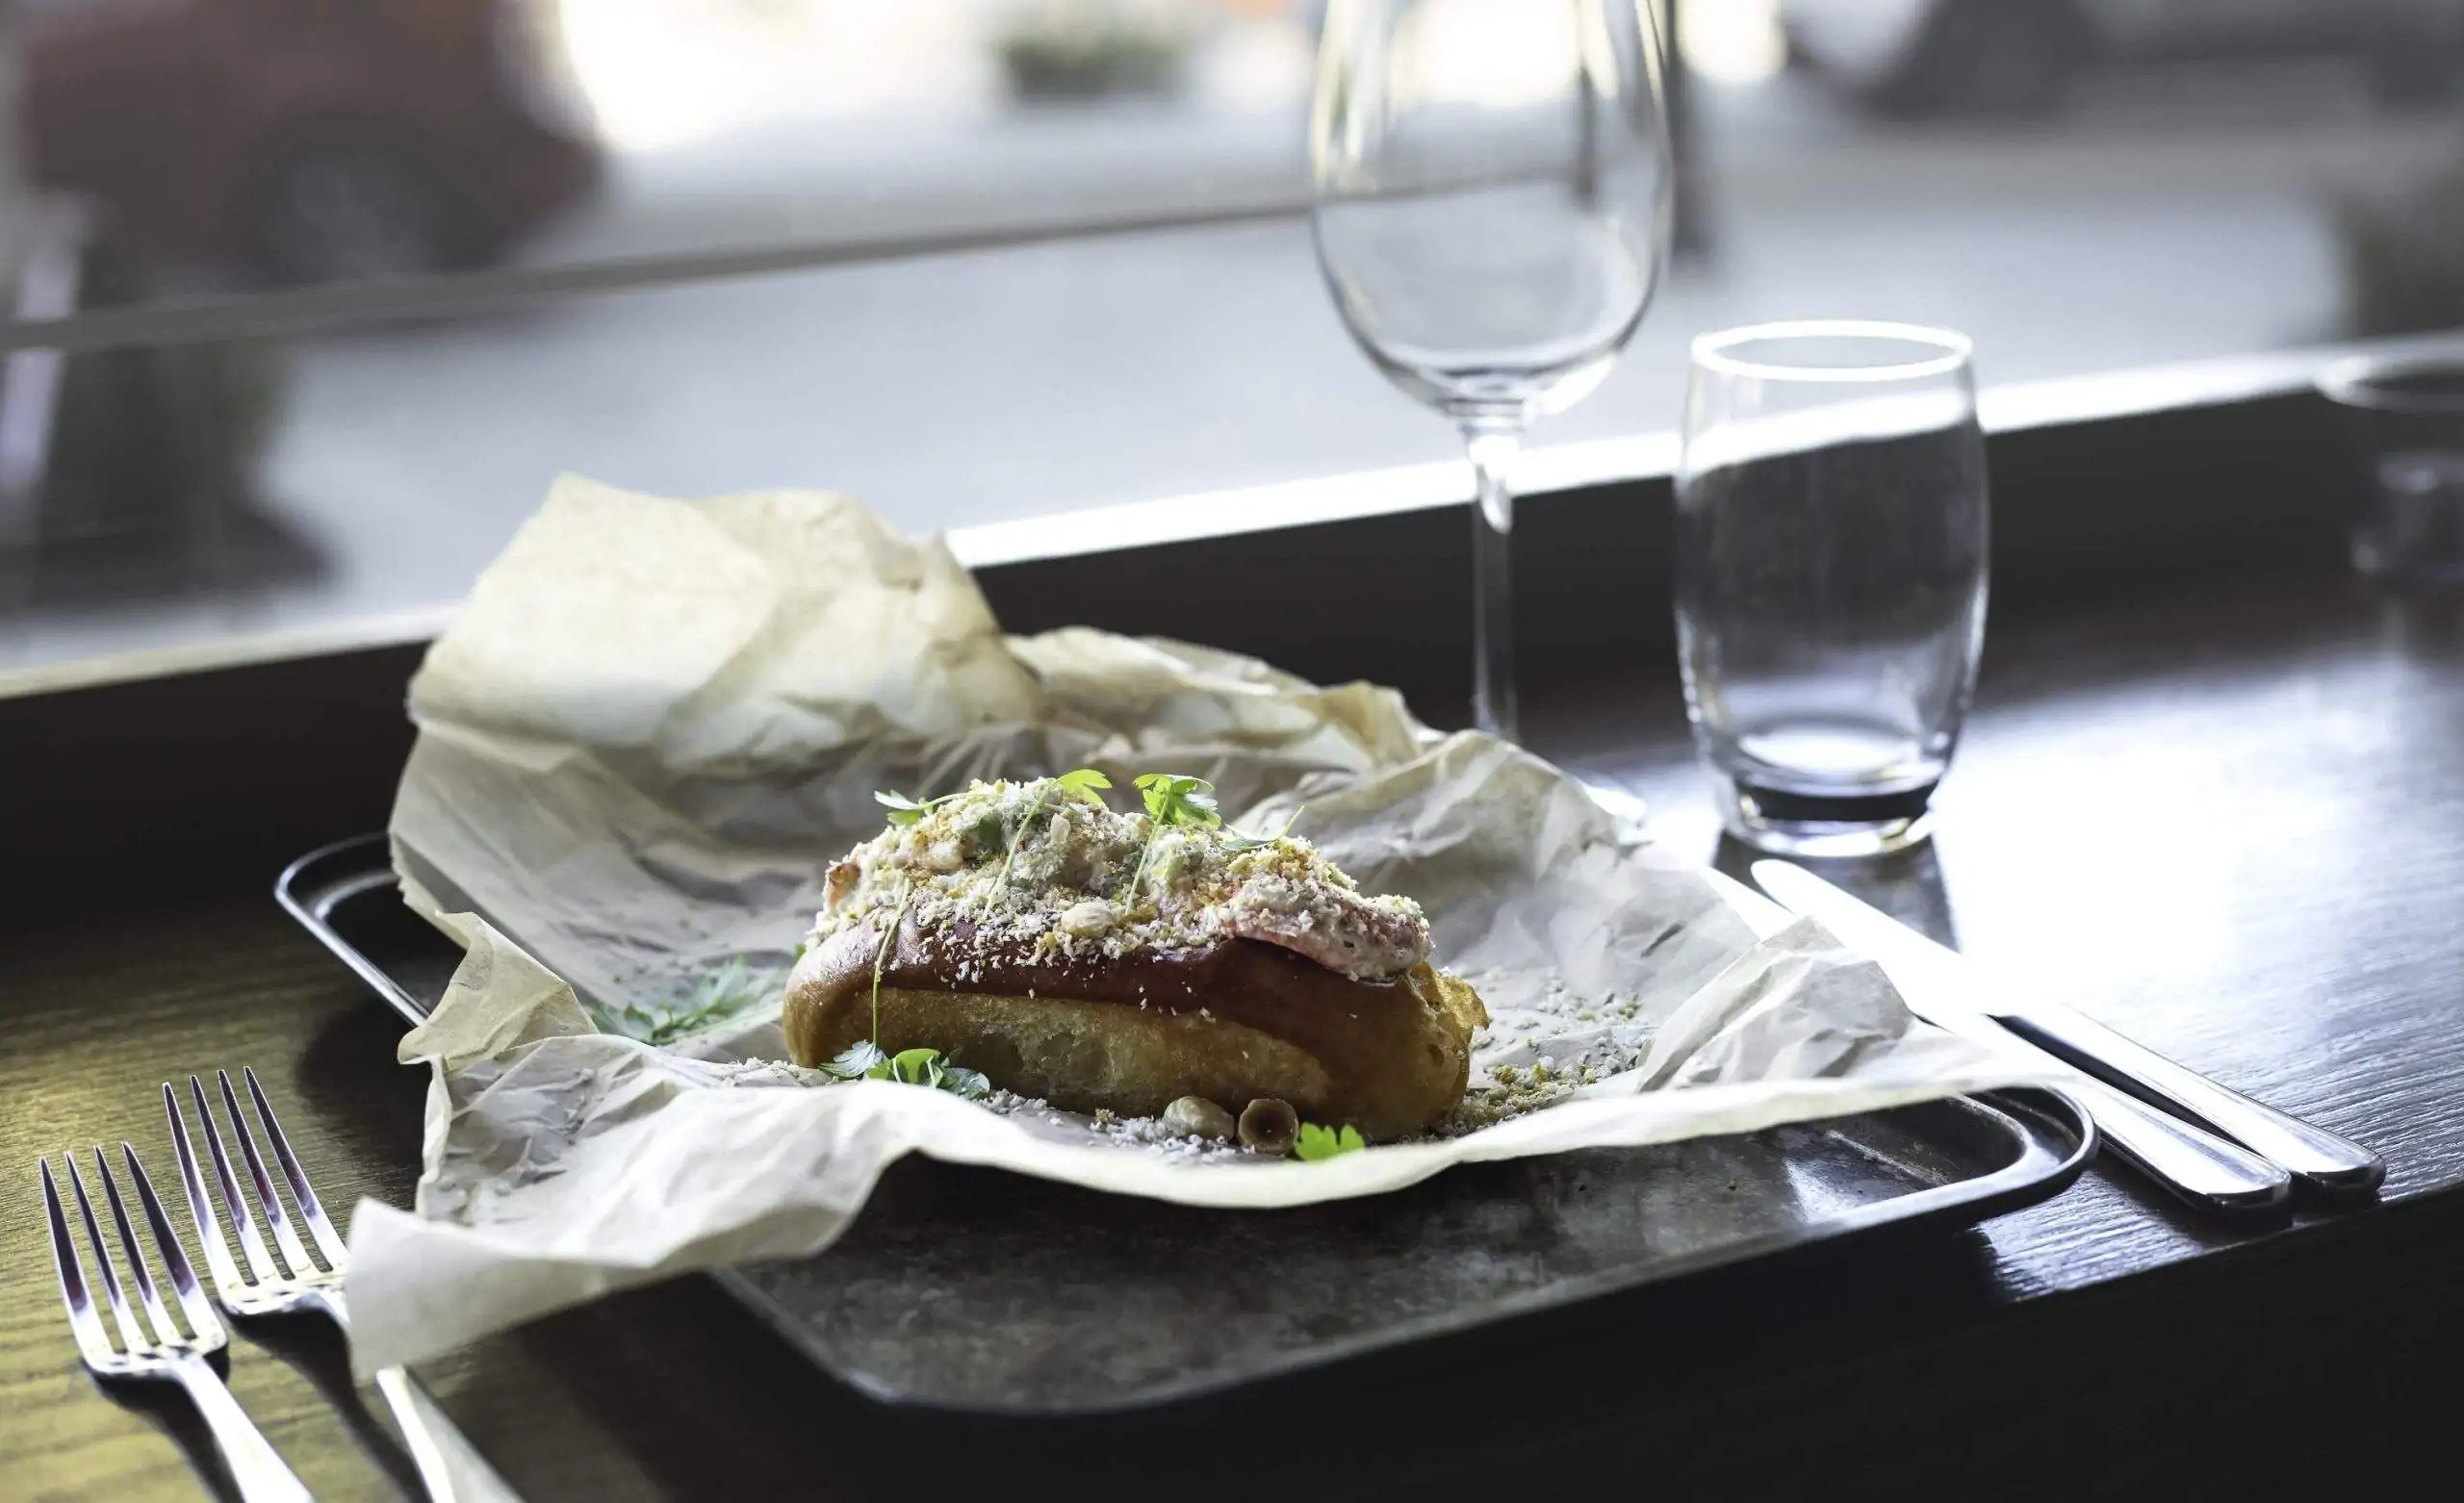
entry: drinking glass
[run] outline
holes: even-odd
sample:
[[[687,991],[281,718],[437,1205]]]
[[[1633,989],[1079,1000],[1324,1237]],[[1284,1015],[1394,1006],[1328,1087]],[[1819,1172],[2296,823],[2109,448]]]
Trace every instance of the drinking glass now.
[[[1656,287],[1669,234],[1671,172],[1655,0],[1331,0],[1323,25],[1312,115],[1313,229],[1321,267],[1348,331],[1390,380],[1456,422],[1475,469],[1475,717],[1483,729],[1511,739],[1517,725],[1509,569],[1513,464],[1528,424],[1595,390],[1640,321]]]
[[[1880,322],[1766,324],[1696,340],[1677,489],[1676,614],[1686,696],[1698,747],[1716,776],[1726,827],[1746,843],[1780,853],[1823,857],[1880,854],[1925,839],[1930,800],[1949,762],[1971,694],[1986,612],[1989,505],[1985,446],[1977,420],[1969,341],[1955,333]]]

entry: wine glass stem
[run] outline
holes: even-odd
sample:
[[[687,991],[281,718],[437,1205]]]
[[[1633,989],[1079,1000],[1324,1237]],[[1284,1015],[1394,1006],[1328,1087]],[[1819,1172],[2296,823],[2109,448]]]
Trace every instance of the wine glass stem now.
[[[1502,739],[1515,740],[1519,731],[1516,687],[1511,575],[1511,538],[1513,522],[1512,467],[1520,448],[1520,435],[1512,430],[1473,430],[1465,435],[1477,487],[1474,512],[1475,591],[1475,645],[1474,719],[1478,728]]]

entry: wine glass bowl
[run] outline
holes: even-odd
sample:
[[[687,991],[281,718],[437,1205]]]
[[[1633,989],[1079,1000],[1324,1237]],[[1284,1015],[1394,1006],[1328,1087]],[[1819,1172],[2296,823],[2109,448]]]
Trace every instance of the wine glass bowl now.
[[[1380,369],[1403,391],[1452,420],[1469,441],[1480,497],[1476,512],[1476,711],[1484,728],[1510,736],[1514,727],[1507,545],[1512,520],[1510,468],[1524,429],[1594,391],[1640,322],[1655,290],[1667,246],[1672,169],[1662,99],[1661,57],[1650,0],[1332,0],[1322,39],[1311,136],[1314,237],[1322,269],[1347,329]]]

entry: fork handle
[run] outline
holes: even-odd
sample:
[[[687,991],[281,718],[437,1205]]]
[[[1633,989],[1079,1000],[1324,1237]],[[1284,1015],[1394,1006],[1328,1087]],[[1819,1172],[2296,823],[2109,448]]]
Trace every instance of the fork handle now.
[[[519,1494],[497,1473],[426,1391],[424,1385],[403,1367],[380,1369],[374,1380],[401,1434],[432,1503],[520,1503]]]
[[[430,1503],[521,1503],[520,1495],[497,1473],[413,1374],[401,1366],[380,1369],[373,1378],[418,1471]],[[340,1329],[349,1331],[348,1304],[344,1289],[329,1287],[318,1291],[317,1300]]]
[[[202,1355],[183,1359],[174,1364],[175,1374],[212,1431],[236,1488],[246,1503],[313,1503],[312,1494],[278,1455]]]

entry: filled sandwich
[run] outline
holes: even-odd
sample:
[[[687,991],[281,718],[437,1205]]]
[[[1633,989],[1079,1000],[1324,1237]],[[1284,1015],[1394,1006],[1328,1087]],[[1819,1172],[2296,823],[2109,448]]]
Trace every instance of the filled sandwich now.
[[[1142,809],[1123,815],[1105,803],[1103,777],[1083,771],[1058,778],[984,783],[926,803],[888,795],[889,826],[829,869],[823,908],[788,981],[783,1024],[796,1062],[820,1066],[864,1045],[883,1054],[931,1048],[1001,1088],[1066,1109],[1150,1117],[1194,1098],[1236,1114],[1256,1100],[1281,1101],[1308,1121],[1351,1126],[1371,1140],[1403,1137],[1438,1124],[1464,1097],[1474,1031],[1488,1021],[1481,1001],[1466,982],[1432,966],[1426,919],[1409,898],[1367,895],[1303,838],[1244,836],[1222,824],[1202,780],[1157,775],[1139,779]]]

